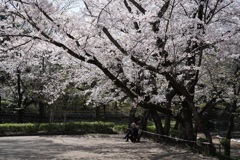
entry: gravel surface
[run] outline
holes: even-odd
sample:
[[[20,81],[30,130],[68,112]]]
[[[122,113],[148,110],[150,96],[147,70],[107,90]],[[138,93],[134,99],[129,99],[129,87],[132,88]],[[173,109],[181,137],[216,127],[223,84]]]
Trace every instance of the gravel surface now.
[[[195,154],[183,149],[168,146],[163,144],[155,143],[146,139],[142,139],[141,142],[137,143],[126,142],[122,139],[123,135],[85,135],[83,136],[28,136],[6,137],[0,137],[0,159],[3,160],[38,160],[36,159],[47,160],[51,159],[58,160],[116,160],[139,160],[137,159],[146,160],[167,160],[171,159],[178,160],[205,160],[215,159],[217,158],[207,157],[199,154]]]

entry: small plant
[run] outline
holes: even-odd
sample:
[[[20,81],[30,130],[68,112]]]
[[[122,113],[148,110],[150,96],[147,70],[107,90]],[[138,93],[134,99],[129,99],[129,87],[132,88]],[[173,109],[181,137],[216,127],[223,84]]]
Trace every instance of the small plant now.
[[[156,129],[155,125],[150,125],[148,126],[147,127],[147,131],[151,132],[156,133]]]
[[[221,145],[224,146],[228,146],[230,144],[230,140],[225,138],[222,138],[220,141]]]
[[[170,132],[171,137],[180,137],[180,131],[175,129],[171,129]]]
[[[128,127],[127,125],[115,125],[113,129],[115,129],[113,130],[119,133],[126,133],[126,131]]]
[[[203,138],[201,137],[197,139],[197,142],[201,142],[200,143],[204,142],[208,142],[206,138]]]

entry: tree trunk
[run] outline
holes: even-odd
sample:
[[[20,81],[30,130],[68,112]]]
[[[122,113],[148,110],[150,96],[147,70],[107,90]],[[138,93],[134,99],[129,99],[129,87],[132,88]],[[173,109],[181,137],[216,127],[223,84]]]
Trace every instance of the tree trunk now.
[[[194,131],[192,119],[192,112],[186,101],[183,101],[182,104],[183,110],[182,110],[184,123],[183,126],[183,139],[194,141],[196,140],[196,136]]]
[[[99,121],[100,119],[100,108],[101,107],[97,106],[95,108],[95,117],[96,121]]]
[[[103,104],[103,109],[104,117],[106,120],[107,117],[106,110],[106,106],[107,105]]]
[[[180,121],[178,120],[176,120],[176,122],[174,126],[174,130],[177,130],[179,127]]]
[[[50,120],[49,118],[50,123],[54,122],[55,114],[56,107],[54,103],[53,105],[50,109],[50,118],[49,116]]]
[[[132,123],[136,123],[136,118],[135,114],[136,112],[136,108],[132,107],[130,111],[129,118],[129,123],[128,125],[129,129]]]
[[[164,131],[162,124],[161,119],[156,110],[151,110],[150,113],[152,117],[155,124],[156,130],[157,133],[163,135],[165,134]]]
[[[208,147],[209,147],[209,153],[213,155],[215,155],[216,151],[216,149],[213,144],[212,139],[212,137],[210,133],[202,123],[200,119],[199,114],[197,111],[197,110],[194,105],[194,102],[192,100],[186,99],[185,100],[191,109],[192,111],[195,122],[195,125],[198,126],[199,130],[203,133],[210,144]]]
[[[39,102],[38,106],[39,104],[39,121],[41,124],[44,120],[45,116],[45,107],[43,103],[41,102]]]
[[[2,105],[1,100],[2,102],[1,93],[0,96],[0,112],[2,109]]]
[[[236,111],[237,107],[237,100],[234,100],[231,108],[230,114],[231,114],[229,119],[229,123],[226,135],[227,144],[224,147],[225,152],[224,150],[224,152],[226,156],[230,156],[231,147],[230,142],[231,144],[232,132],[234,129],[234,118],[235,120],[234,112]]]
[[[22,100],[21,85],[21,73],[19,69],[17,71],[17,85],[18,99],[18,108],[21,108],[22,106]]]
[[[67,111],[65,110],[63,111],[64,113],[63,112],[64,120],[62,121],[66,122],[67,120]]]
[[[176,95],[176,91],[174,90],[169,89],[172,87],[169,82],[168,88],[169,92],[167,92],[166,97],[166,107],[167,109],[171,109],[171,105],[173,97]],[[171,126],[171,114],[165,114],[165,118],[164,131],[166,135],[169,135],[169,133]]]
[[[143,114],[142,115],[140,123],[139,128],[146,131],[147,129],[147,122],[149,111],[150,110],[145,110]]]
[[[167,135],[169,135],[169,133],[171,126],[171,115],[167,114],[165,114],[165,118],[164,127],[164,133]]]
[[[234,128],[234,116],[232,113],[229,120],[229,124],[226,135],[226,143],[224,147],[224,155],[226,156],[230,156],[231,154],[230,155],[231,151],[231,144],[232,132]]]
[[[23,118],[24,110],[22,109],[18,109],[20,110],[17,110],[18,115],[17,118],[17,123],[23,123]]]
[[[17,71],[17,85],[18,99],[18,103],[17,114],[18,112],[17,121],[19,123],[23,123],[23,112],[22,103],[23,97],[21,89],[21,72],[18,68]]]

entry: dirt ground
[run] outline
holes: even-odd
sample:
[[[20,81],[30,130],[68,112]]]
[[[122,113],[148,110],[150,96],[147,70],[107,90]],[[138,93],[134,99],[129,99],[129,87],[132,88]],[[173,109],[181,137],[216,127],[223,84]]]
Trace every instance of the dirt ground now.
[[[231,157],[235,158],[240,159],[240,142],[238,141],[231,141]],[[220,144],[221,137],[217,136],[212,136],[213,140],[213,143],[216,144]],[[222,154],[224,154],[224,147],[223,149],[222,145],[220,149]],[[204,137],[203,134],[198,134],[199,137]],[[219,148],[215,148],[218,150],[219,152]],[[215,147],[217,147],[216,145]]]
[[[0,137],[0,159],[3,160],[44,160],[112,160],[139,160],[137,159],[146,160],[167,160],[171,159],[178,160],[200,160],[207,159],[205,160],[215,159],[210,157],[206,157],[202,155],[192,153],[186,150],[168,146],[163,144],[155,143],[146,139],[142,139],[141,142],[137,143],[126,142],[122,139],[123,135],[85,135],[83,136],[29,136],[7,137]]]

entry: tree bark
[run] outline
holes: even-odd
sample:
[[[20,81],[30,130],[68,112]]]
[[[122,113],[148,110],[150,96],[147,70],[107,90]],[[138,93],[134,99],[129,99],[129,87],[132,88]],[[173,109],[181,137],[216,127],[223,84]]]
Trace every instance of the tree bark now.
[[[0,112],[2,109],[2,98],[0,93]]]
[[[164,131],[166,135],[169,135],[169,133],[171,126],[171,119],[172,115],[170,114],[165,114],[165,118]],[[171,105],[172,101],[173,98],[176,94],[175,90],[171,90],[172,91],[167,92],[166,97],[166,108],[170,110],[171,109]],[[169,91],[171,86],[169,83],[169,89],[168,87]]]
[[[45,116],[45,107],[43,103],[44,102],[40,102],[38,103],[39,107],[39,121],[41,124],[44,120]]]
[[[97,106],[95,108],[95,115],[96,121],[99,121],[100,119],[100,108],[101,107]]]
[[[235,117],[234,112],[236,111],[237,107],[237,100],[234,100],[231,107],[230,114],[231,114],[229,119],[229,123],[227,131],[226,136],[227,141],[225,142],[229,143],[225,145],[227,146],[224,147],[225,152],[224,152],[226,156],[230,156],[231,150],[231,144],[230,146],[232,136],[232,132],[234,129],[234,123]]]
[[[18,112],[17,121],[19,123],[23,123],[23,112],[22,103],[23,97],[21,89],[21,72],[18,68],[17,71],[17,87],[18,99],[18,103],[17,114]]]
[[[156,110],[151,110],[150,113],[152,117],[155,124],[156,130],[157,133],[163,135],[165,134],[164,131],[162,124],[161,119]]]
[[[192,112],[190,108],[186,102],[184,100],[182,103],[183,111],[182,110],[183,115],[183,119],[184,121],[183,124],[184,122],[183,129],[183,139],[194,141],[196,140],[196,136],[194,131],[192,119]]]
[[[227,130],[226,137],[227,141],[225,142],[228,144],[225,144],[224,149],[224,155],[226,156],[230,156],[231,154],[231,144],[232,132],[234,128],[234,116],[232,113],[229,120],[229,125]]]
[[[145,110],[143,114],[142,115],[140,123],[139,128],[146,131],[147,129],[147,122],[149,111],[150,110]]]
[[[136,108],[132,107],[129,114],[129,120],[128,127],[130,128],[132,123],[136,123],[136,118],[135,114],[136,112]]]

